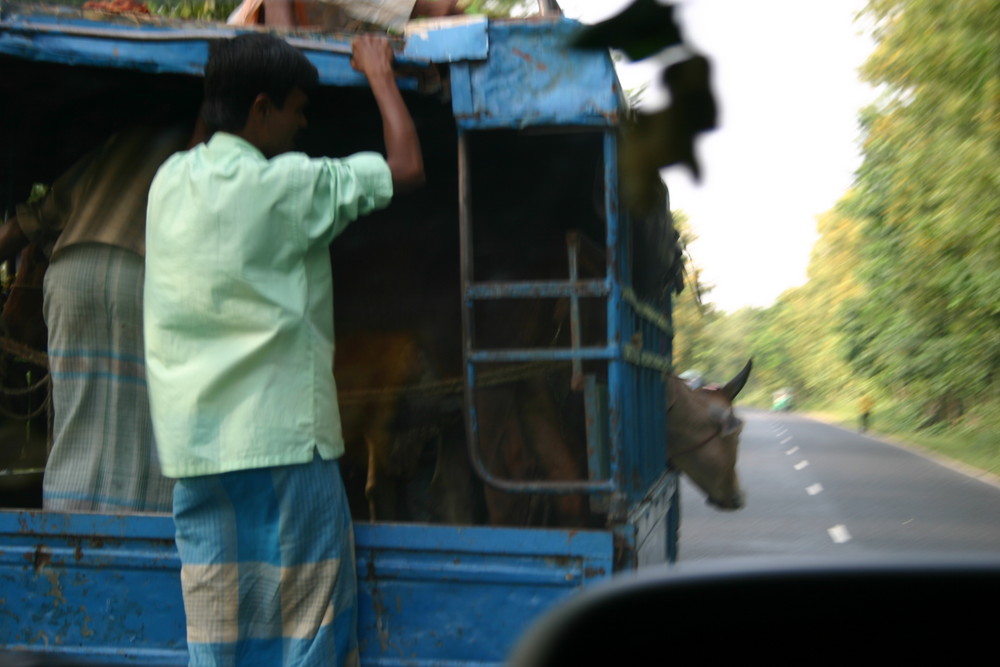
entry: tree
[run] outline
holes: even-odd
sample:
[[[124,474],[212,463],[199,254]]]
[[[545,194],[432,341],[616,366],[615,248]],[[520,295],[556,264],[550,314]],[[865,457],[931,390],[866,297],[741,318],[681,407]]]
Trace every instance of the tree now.
[[[857,213],[866,219],[862,274],[866,294],[853,303],[853,367],[905,393],[925,411],[929,421],[957,418],[969,403],[996,397],[995,382],[1000,366],[1000,201],[1000,149],[996,140],[1000,126],[1000,6],[990,0],[972,0],[959,4],[935,0],[871,0],[866,11],[875,21],[877,47],[863,69],[865,79],[886,89],[882,103],[865,111],[864,162],[858,176]]]
[[[689,254],[685,261],[685,289],[673,298],[672,318],[674,330],[673,361],[674,367],[679,371],[697,369],[704,373],[711,373],[716,366],[714,358],[711,334],[720,315],[712,304],[704,302],[704,296],[711,292],[712,286],[703,283],[701,269]],[[690,229],[688,216],[681,210],[672,211],[675,229],[679,232],[679,242],[685,251],[697,238]]]

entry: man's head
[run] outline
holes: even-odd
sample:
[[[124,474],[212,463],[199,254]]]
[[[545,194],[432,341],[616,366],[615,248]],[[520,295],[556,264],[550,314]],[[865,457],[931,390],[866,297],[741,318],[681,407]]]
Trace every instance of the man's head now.
[[[295,135],[305,124],[304,108],[307,100],[307,92],[318,83],[318,71],[302,53],[281,39],[269,34],[245,34],[212,45],[205,73],[205,89],[202,113],[210,130],[220,130],[244,136],[269,157],[293,149]]]

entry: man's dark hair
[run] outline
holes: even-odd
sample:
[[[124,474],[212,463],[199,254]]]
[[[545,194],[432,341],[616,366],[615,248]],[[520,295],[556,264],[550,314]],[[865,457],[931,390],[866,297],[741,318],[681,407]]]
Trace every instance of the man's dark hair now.
[[[266,93],[278,108],[282,108],[288,96],[296,86],[306,92],[318,84],[318,71],[301,52],[283,40],[270,34],[255,33],[240,35],[231,39],[213,42],[205,72],[203,117],[210,130],[237,132],[243,129],[247,121],[252,103],[259,93]]]

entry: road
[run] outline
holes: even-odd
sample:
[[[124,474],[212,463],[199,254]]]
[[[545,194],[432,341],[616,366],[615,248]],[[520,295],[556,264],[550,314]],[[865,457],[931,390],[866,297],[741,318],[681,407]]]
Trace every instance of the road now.
[[[1000,554],[1000,485],[975,478],[913,450],[791,413],[737,409],[746,423],[741,440],[739,472],[748,497],[744,510],[723,513],[705,505],[699,490],[685,480],[682,484],[680,550],[680,563],[718,558],[775,556],[832,558],[892,554]]]

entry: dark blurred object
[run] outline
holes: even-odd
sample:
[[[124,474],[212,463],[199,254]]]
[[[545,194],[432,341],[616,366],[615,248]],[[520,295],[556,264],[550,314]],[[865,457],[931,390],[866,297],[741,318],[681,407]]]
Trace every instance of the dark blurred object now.
[[[654,0],[636,0],[620,13],[602,22],[584,28],[573,42],[573,47],[589,49],[601,49],[612,48],[622,50],[632,61],[641,60],[683,42],[680,30],[673,18],[673,6],[660,4]]]
[[[695,154],[695,138],[700,133],[714,129],[717,123],[717,107],[710,83],[711,71],[709,60],[702,55],[694,55],[666,67],[661,76],[670,94],[671,102],[669,107],[653,114],[640,113],[622,118],[621,168],[623,173],[624,197],[627,205],[636,214],[642,215],[659,205],[660,169],[676,164],[684,164],[698,181],[701,177],[701,169]],[[660,4],[654,0],[637,0],[619,14],[603,22],[583,28],[572,42],[573,47],[587,49],[620,48],[631,60],[641,60],[675,46],[684,46],[682,34],[673,16],[673,6]]]
[[[695,140],[698,134],[715,129],[717,121],[717,106],[711,89],[710,76],[711,70],[709,61],[704,56],[696,56],[674,64],[666,68],[662,76],[671,94],[671,104],[664,110],[651,114],[637,113],[634,119],[623,120],[622,168],[629,176],[622,181],[626,184],[626,194],[632,208],[642,211],[656,205],[656,191],[651,182],[659,177],[659,169],[676,164],[684,164],[698,181],[701,177],[701,169],[695,154]]]
[[[1000,595],[1000,562],[995,558],[870,558],[856,561],[846,557],[833,561],[728,559],[640,571],[637,576],[622,576],[574,598],[539,621],[516,646],[508,666],[521,667],[667,663],[670,654],[682,649],[715,663],[730,659],[743,663],[757,658],[767,664],[793,664],[828,655],[831,662],[864,657],[865,661],[885,660],[887,664],[924,663],[929,659],[948,664],[975,664],[992,652],[995,622],[988,605]]]

